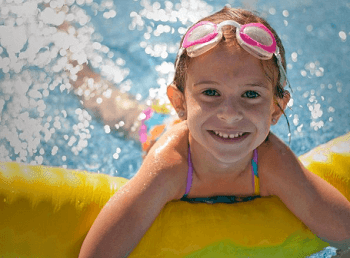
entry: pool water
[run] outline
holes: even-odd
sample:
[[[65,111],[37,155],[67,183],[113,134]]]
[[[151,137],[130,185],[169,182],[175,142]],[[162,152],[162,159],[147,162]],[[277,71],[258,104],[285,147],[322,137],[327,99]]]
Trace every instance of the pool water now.
[[[206,0],[153,1],[70,0],[44,1],[0,0],[1,11],[0,26],[0,160],[5,161],[11,160],[31,164],[39,164],[85,170],[130,178],[136,173],[142,162],[142,150],[139,142],[127,139],[117,130],[112,129],[90,110],[85,108],[77,93],[72,88],[64,68],[66,64],[67,49],[76,54],[81,62],[88,61],[93,70],[111,81],[114,87],[126,92],[142,103],[147,104],[155,100],[167,102],[165,90],[173,75],[173,65],[181,36],[189,25],[201,18],[220,9],[226,4],[258,11],[275,29],[280,36],[286,50],[287,70],[289,80],[293,89],[292,100],[286,113],[290,123],[291,137],[290,147],[298,156],[321,144],[350,131],[350,77],[350,43],[350,2],[345,0],[331,1],[314,0],[262,1],[254,0],[238,1]],[[69,42],[63,41],[54,26],[61,25],[64,20],[75,26]],[[289,140],[288,126],[283,118],[271,130],[285,141]],[[330,257],[334,251],[331,247],[313,257]],[[63,8],[64,12],[56,14],[48,7]]]

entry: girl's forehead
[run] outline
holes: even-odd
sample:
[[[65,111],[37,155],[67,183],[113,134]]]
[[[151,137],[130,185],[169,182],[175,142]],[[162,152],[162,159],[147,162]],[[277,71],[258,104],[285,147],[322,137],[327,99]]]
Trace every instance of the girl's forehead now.
[[[200,56],[193,58],[190,62],[187,72],[187,81],[196,81],[206,79],[204,78],[218,80],[224,82],[230,80],[260,81],[266,81],[266,75],[261,61],[250,54],[240,47],[220,45]]]

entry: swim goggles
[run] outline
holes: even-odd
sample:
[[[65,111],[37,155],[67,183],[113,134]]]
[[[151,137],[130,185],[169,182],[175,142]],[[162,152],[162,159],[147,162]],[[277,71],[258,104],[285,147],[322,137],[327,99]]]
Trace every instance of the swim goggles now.
[[[271,59],[274,53],[277,60],[280,74],[280,83],[283,88],[287,83],[290,87],[286,74],[285,69],[283,68],[281,56],[274,36],[270,30],[267,27],[260,23],[251,23],[242,25],[232,20],[227,20],[217,24],[207,21],[203,21],[196,24],[186,33],[181,47],[177,55],[175,67],[177,67],[181,56],[186,48],[186,50],[188,57],[196,57],[208,51],[217,45],[221,41],[223,34],[222,28],[228,25],[236,27],[236,38],[241,47],[258,59],[265,60]]]

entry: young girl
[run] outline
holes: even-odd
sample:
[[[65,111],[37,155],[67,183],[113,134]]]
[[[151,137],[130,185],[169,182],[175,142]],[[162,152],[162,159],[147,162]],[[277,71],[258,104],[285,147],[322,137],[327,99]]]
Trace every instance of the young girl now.
[[[90,230],[82,246],[80,257],[125,257],[131,252],[151,225],[166,203],[172,200],[197,201],[216,200],[215,196],[229,196],[231,200],[236,201],[232,196],[245,198],[249,197],[277,195],[287,207],[317,235],[334,243],[338,242],[345,245],[350,237],[350,204],[345,197],[329,184],[306,169],[288,147],[270,132],[270,126],[277,123],[290,98],[290,93],[285,89],[286,83],[284,49],[279,38],[266,21],[247,11],[225,7],[219,12],[205,18],[190,28],[183,38],[176,62],[176,71],[174,81],[168,88],[168,96],[182,121],[164,134],[152,147],[138,173],[119,191],[113,196],[100,213]]]

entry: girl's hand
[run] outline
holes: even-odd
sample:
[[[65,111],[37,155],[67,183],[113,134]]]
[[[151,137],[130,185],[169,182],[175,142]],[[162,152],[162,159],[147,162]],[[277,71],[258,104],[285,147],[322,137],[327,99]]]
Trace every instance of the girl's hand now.
[[[111,198],[104,207],[94,222],[84,241],[78,258],[84,258],[91,257],[95,258],[102,257],[107,258],[126,257],[135,247],[152,224],[166,203],[174,199],[180,199],[185,192],[187,172],[187,158],[188,136],[187,124],[184,122],[174,126],[159,139],[150,150],[137,174],[117,192]]]

